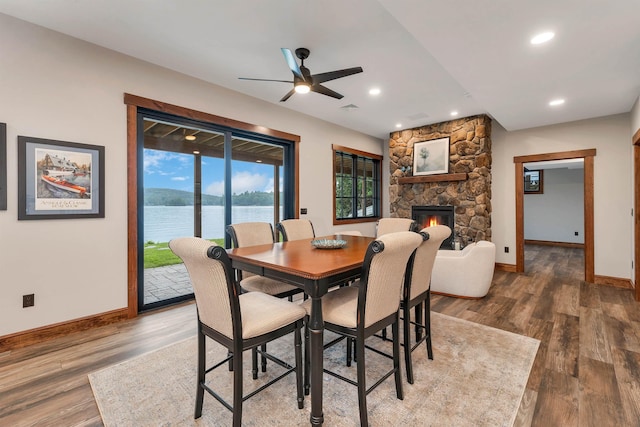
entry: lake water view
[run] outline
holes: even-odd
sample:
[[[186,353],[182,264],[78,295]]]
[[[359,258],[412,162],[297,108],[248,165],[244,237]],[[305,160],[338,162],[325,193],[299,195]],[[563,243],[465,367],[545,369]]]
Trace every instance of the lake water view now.
[[[144,242],[152,241],[157,243],[166,242],[177,237],[193,236],[194,224],[194,206],[144,206]],[[225,237],[224,206],[202,206],[202,238],[216,239]],[[232,223],[251,222],[270,222],[273,226],[273,206],[232,206]]]

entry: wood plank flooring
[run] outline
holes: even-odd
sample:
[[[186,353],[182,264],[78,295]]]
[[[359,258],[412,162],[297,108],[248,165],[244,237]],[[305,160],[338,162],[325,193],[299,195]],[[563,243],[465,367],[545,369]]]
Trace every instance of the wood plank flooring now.
[[[590,284],[583,281],[584,262],[582,249],[526,245],[526,274],[496,271],[490,293],[483,300],[467,300],[433,295],[432,307],[435,311],[539,339],[541,343],[519,411],[515,426],[640,426],[640,304],[634,301],[632,290]],[[74,334],[28,347],[0,354],[0,426],[101,426],[102,422],[87,377],[88,373],[195,335],[195,308],[192,303],[149,313],[131,321]]]

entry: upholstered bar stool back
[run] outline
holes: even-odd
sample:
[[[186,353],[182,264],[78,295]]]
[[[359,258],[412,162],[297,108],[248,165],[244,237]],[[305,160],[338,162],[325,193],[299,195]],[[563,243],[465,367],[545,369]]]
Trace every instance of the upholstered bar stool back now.
[[[234,247],[243,247],[274,243],[274,235],[272,225],[266,222],[246,222],[244,223],[240,223],[232,224],[227,227],[227,232],[230,234],[232,241]]]
[[[311,221],[304,219],[288,219],[280,222],[276,225],[276,229],[281,233],[283,241],[299,240],[306,239],[313,239],[315,236],[315,232]]]
[[[379,237],[386,234],[403,231],[417,231],[417,224],[414,220],[406,218],[382,218],[378,221],[376,233],[376,236]]]
[[[264,222],[248,222],[244,223],[231,224],[227,227],[227,231],[231,237],[233,245],[235,248],[274,243],[274,236],[273,229],[270,223]],[[289,297],[303,291],[293,286],[277,280],[272,279],[246,272],[238,271],[237,278],[243,290],[248,291],[255,291],[262,292],[279,297]]]

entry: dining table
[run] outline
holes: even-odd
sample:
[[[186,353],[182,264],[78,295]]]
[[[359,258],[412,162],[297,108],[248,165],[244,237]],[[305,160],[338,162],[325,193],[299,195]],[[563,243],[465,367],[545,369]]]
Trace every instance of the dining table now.
[[[228,253],[233,269],[245,271],[291,284],[302,289],[311,300],[311,311],[308,322],[310,350],[310,388],[311,410],[310,425],[323,425],[323,345],[324,323],[322,313],[322,297],[332,287],[346,283],[359,277],[367,249],[374,238],[370,237],[335,234],[321,237],[228,249]],[[324,241],[339,241],[332,247],[331,243],[326,248],[316,247],[314,240]]]

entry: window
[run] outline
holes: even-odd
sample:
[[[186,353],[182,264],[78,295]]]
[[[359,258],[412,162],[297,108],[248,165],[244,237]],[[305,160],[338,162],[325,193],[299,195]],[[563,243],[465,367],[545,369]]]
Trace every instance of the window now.
[[[382,156],[333,145],[334,157],[334,224],[342,224],[359,222],[374,221],[380,217],[381,207],[381,164]]]

